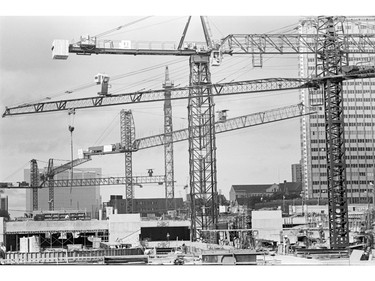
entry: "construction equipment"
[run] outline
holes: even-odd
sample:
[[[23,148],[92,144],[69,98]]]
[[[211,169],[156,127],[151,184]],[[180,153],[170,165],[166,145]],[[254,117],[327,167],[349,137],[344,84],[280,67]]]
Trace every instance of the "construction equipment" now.
[[[237,117],[227,119],[225,122],[218,121],[215,125],[215,130],[216,134],[229,132],[235,130],[241,129],[274,122],[300,117],[306,115],[316,114],[319,110],[319,108],[307,108],[301,103],[265,111],[259,112]],[[126,149],[119,143],[114,144],[92,147],[90,147],[86,150],[80,150],[79,154],[83,157],[89,157],[97,155],[105,155],[121,153],[125,153]],[[130,147],[131,151],[133,152],[158,146],[166,145],[168,143],[163,134],[146,137],[136,139]],[[188,128],[177,130],[172,132],[172,136],[169,142],[179,142],[188,140]]]
[[[296,90],[306,88],[310,88],[319,89],[320,83],[324,83],[322,79],[283,78],[271,78],[267,79],[259,79],[224,83],[206,84],[197,86],[185,87],[177,87],[170,89],[171,95],[170,100],[189,99],[189,92],[199,88],[203,91],[199,96],[201,98],[208,98],[208,89],[211,89],[211,96],[215,97],[254,93],[288,90]],[[146,102],[150,102],[165,101],[165,89],[157,90],[140,91],[121,94],[108,96],[94,97],[73,99],[50,102],[41,102],[33,104],[28,104],[12,107],[6,107],[5,111],[2,116],[4,117],[27,114],[42,113],[68,110],[71,108],[80,109],[98,107],[132,104]],[[336,77],[346,80],[345,75]]]
[[[33,210],[37,210],[38,208],[38,191],[36,187],[39,186],[39,172],[37,162],[34,158],[30,162],[30,184],[32,188],[33,200]]]
[[[49,210],[54,210],[54,182],[53,180],[55,175],[87,162],[91,160],[90,156],[86,156],[83,158],[79,158],[57,167],[53,167],[53,158],[49,159],[47,171],[40,176],[41,183],[40,186],[45,186],[47,181],[49,188]],[[34,181],[32,179],[38,176],[34,173],[37,171],[31,169],[30,174],[32,186],[36,186]],[[33,199],[33,210],[38,210],[37,198],[36,200]],[[33,198],[38,195],[36,189],[33,193]]]
[[[270,54],[316,54],[317,79],[323,84],[323,95],[326,123],[328,191],[329,201],[330,240],[331,248],[346,248],[348,244],[348,230],[345,173],[344,127],[342,101],[342,83],[347,77],[341,73],[341,67],[348,64],[348,54],[361,53],[372,53],[375,45],[375,34],[345,34],[341,24],[345,19],[341,17],[319,17],[315,20],[317,34],[278,34],[274,35],[254,34],[230,35],[223,39],[219,47],[211,45],[211,41],[203,20],[202,21],[207,47],[182,48],[167,50],[158,49],[126,48],[112,44],[108,47],[91,37],[74,44],[70,44],[66,41],[54,41],[53,57],[66,59],[69,53],[86,54],[170,55],[190,57],[190,86],[199,86],[187,88],[189,101],[188,109],[189,129],[189,149],[190,183],[192,198],[192,241],[196,236],[196,228],[211,229],[216,227],[217,217],[217,205],[215,199],[217,195],[216,180],[216,156],[213,95],[215,95],[215,87],[211,84],[211,80],[209,68],[211,55],[253,54],[257,55]],[[44,112],[72,108],[71,104],[74,100],[49,103],[42,103],[16,108],[7,108],[3,116],[11,115],[11,110],[17,114]],[[105,106],[119,104],[123,104],[125,99],[119,102],[120,96],[115,99],[108,97],[101,97],[79,100],[78,108]],[[143,93],[135,93],[125,96],[128,103],[143,101]],[[373,72],[360,74],[357,78],[374,77]],[[150,101],[164,100],[162,98],[148,95]],[[196,209],[195,202],[203,202]]]
[[[55,188],[70,187],[89,187],[96,186],[119,185],[125,185],[127,178],[125,177],[106,177],[104,178],[77,179],[51,180]],[[157,175],[152,177],[148,176],[134,176],[133,178],[132,185],[151,184],[157,183],[158,185],[162,185],[165,181],[165,175]],[[46,184],[33,185],[33,184],[28,185],[24,184],[20,185],[15,185],[11,183],[1,183],[1,188],[8,189],[38,189],[50,187]]]
[[[164,113],[164,138],[165,142],[164,147],[164,158],[165,174],[166,178],[165,185],[166,210],[172,210],[176,209],[174,198],[174,168],[173,145],[173,127],[172,112],[171,97],[171,93],[170,89],[174,86],[169,77],[168,65],[165,70],[165,80],[162,86],[165,90]]]

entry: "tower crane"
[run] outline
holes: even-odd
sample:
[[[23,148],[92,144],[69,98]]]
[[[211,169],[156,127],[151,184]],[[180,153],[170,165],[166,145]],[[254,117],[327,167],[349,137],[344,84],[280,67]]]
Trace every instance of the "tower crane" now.
[[[53,46],[53,57],[67,60],[69,53],[89,55],[94,54],[155,55],[189,56],[190,69],[190,85],[187,89],[188,95],[189,147],[190,187],[193,198],[192,203],[192,239],[195,240],[198,228],[207,229],[216,228],[218,213],[216,201],[217,194],[216,171],[216,152],[213,96],[215,96],[215,87],[211,84],[210,63],[213,57],[219,59],[215,61],[219,64],[222,55],[247,54],[314,54],[316,58],[316,75],[323,86],[322,94],[324,102],[327,154],[327,163],[329,211],[330,246],[335,249],[346,248],[349,242],[348,219],[348,211],[346,197],[347,190],[346,185],[342,83],[347,78],[342,67],[348,65],[348,55],[358,53],[373,53],[375,42],[375,34],[345,34],[342,25],[345,17],[329,17],[316,18],[316,34],[232,34],[224,38],[218,46],[206,47],[172,49],[168,50],[147,48],[132,48],[122,42],[118,45],[112,44],[106,45],[92,37],[83,38],[79,43],[71,44],[67,41],[55,40]],[[59,110],[70,108],[81,108],[113,105],[121,103],[117,99],[125,98],[120,96],[115,98],[107,97],[98,97],[78,100],[68,100],[50,103],[40,103],[12,109],[15,112],[34,113]],[[157,97],[152,97],[144,93],[134,93],[126,96],[129,103],[143,101],[143,94],[149,97],[149,101],[158,101]],[[373,77],[373,72],[369,71],[365,74],[354,75],[349,79]],[[211,44],[207,34],[204,21],[202,20],[207,46]],[[11,115],[11,109],[7,107],[3,116]],[[195,206],[195,202],[203,202],[199,206]],[[72,106],[76,102],[81,104],[77,107]]]

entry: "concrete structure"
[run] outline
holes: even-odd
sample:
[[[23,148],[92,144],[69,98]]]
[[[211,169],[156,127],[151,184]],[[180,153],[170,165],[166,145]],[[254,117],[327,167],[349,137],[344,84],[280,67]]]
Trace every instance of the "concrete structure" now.
[[[292,182],[302,182],[302,175],[301,164],[299,163],[297,164],[292,164],[291,166],[292,178]]]
[[[109,221],[109,242],[120,242],[132,244],[132,245],[139,244],[139,237],[141,230],[141,221],[140,214],[118,214],[114,215],[108,215]]]
[[[260,210],[258,211],[252,211],[252,229],[259,231],[258,237],[262,237],[260,238],[270,240],[277,242],[280,242],[280,233],[283,229],[283,225],[282,212],[281,210]]]
[[[343,82],[343,95],[346,159],[346,180],[348,192],[347,197],[349,203],[366,203],[372,196],[371,192],[367,192],[370,182],[374,182],[375,132],[375,98],[373,94],[375,89],[375,81],[371,79],[358,79]],[[302,170],[303,180],[303,187],[309,198],[327,198],[327,187],[326,148],[324,115],[323,111],[315,115],[301,117]],[[354,18],[346,17],[344,30],[354,34],[374,33],[375,19]],[[315,55],[300,54],[300,77],[310,77],[315,74]],[[307,106],[322,106],[323,100],[320,92],[303,89],[300,93],[300,100]],[[363,54],[349,56],[349,65],[374,65],[375,55]],[[301,34],[316,33],[311,22],[307,21],[300,27]]]
[[[92,186],[88,187],[73,187],[70,193],[70,187],[55,188],[54,193],[54,206],[55,210],[86,210],[87,214],[94,218],[98,218],[98,213],[100,205],[100,186]],[[80,167],[79,171],[74,171],[74,179],[81,179],[96,178],[101,176],[101,168],[89,168],[81,169]],[[48,188],[38,189],[38,202],[39,210],[49,210],[49,192]],[[32,209],[32,190],[28,189],[26,192],[26,209],[31,212]],[[54,179],[70,179],[70,171],[66,171],[55,176]],[[30,169],[24,169],[24,180],[28,182],[30,181]]]
[[[142,220],[139,214],[114,214],[109,216],[107,220],[77,220],[55,221],[49,220],[36,221],[29,219],[22,221],[11,221],[5,222],[4,218],[0,218],[0,242],[5,242],[8,250],[16,251],[20,249],[21,238],[33,236],[41,241],[41,248],[65,248],[69,245],[81,244],[82,246],[90,248],[94,246],[94,239],[99,238],[103,242],[118,242],[131,244],[135,246],[139,245],[141,239],[151,241],[163,241],[167,240],[167,233],[170,233],[169,237],[171,241],[188,240],[190,235],[190,221],[186,220]]]

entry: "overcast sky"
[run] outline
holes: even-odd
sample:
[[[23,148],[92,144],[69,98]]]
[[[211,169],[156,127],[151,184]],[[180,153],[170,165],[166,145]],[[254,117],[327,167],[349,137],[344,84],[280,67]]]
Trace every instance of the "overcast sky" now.
[[[5,107],[50,98],[54,100],[95,96],[100,86],[92,86],[80,91],[81,86],[91,85],[97,72],[105,73],[112,77],[110,92],[121,93],[147,89],[160,89],[164,79],[164,66],[169,65],[170,75],[175,85],[188,86],[189,72],[188,58],[147,56],[78,56],[73,54],[65,61],[51,60],[51,46],[54,39],[78,40],[82,34],[96,35],[144,17],[140,16],[43,16],[0,16],[0,106],[2,113]],[[120,142],[119,111],[124,108],[132,110],[135,121],[137,138],[163,133],[163,103],[152,103],[81,110],[77,111],[73,122],[65,111],[53,113],[9,117],[0,119],[0,181],[13,182],[23,180],[23,169],[28,168],[30,159],[37,159],[40,169],[46,166],[49,158],[54,158],[57,165],[70,160],[70,140],[69,125],[74,125],[74,153],[76,158],[78,148]],[[227,197],[232,184],[275,183],[291,179],[291,165],[300,161],[299,119],[294,119],[217,135],[217,148],[218,189]],[[250,56],[226,56],[221,66],[211,69],[213,82],[224,82],[277,77],[298,77],[298,58],[294,56],[265,56],[263,68],[252,68]],[[213,37],[218,40],[229,34],[242,33],[293,32],[300,18],[298,14],[294,16],[212,16],[208,17]],[[102,39],[121,39],[143,41],[172,41],[178,43],[188,16],[179,16],[182,11],[168,12],[169,16],[156,16],[110,34]],[[299,100],[297,90],[279,93],[215,98],[216,110],[227,109],[229,118],[288,105],[297,104]],[[133,175],[146,175],[149,168],[154,168],[154,175],[164,174],[163,147],[159,147],[133,153]],[[176,197],[184,196],[183,186],[188,183],[188,142],[174,144]],[[89,162],[77,168],[101,167],[104,176],[124,176],[124,155],[96,156]],[[174,129],[187,128],[187,100],[172,102]],[[24,209],[25,203],[24,191],[8,191],[10,213]],[[192,20],[185,41],[204,41],[199,16],[194,16]],[[135,188],[136,197],[164,197],[164,186],[146,186],[142,189]],[[124,194],[124,187],[103,187],[102,192],[103,200],[107,201],[110,194]],[[68,95],[64,94],[65,90],[73,92]],[[37,15],[49,13],[45,12],[36,12]],[[73,14],[81,14],[74,9]]]

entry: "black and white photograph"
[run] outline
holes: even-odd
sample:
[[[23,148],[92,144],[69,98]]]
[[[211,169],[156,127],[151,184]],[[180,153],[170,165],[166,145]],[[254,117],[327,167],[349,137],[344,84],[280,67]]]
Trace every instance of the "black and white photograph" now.
[[[351,266],[364,268],[365,276],[373,276],[368,269],[375,264],[375,16],[366,14],[368,7],[343,13],[333,8],[277,13],[256,13],[251,8],[222,1],[210,4],[214,8],[190,11],[189,2],[175,1],[170,11],[167,4],[154,12],[148,7],[131,10],[131,6],[95,1],[88,5],[101,4],[92,12],[74,9],[74,1],[58,2],[65,9],[60,13],[57,7],[41,10],[0,12],[0,217],[0,268],[15,273],[20,265],[40,273],[44,268],[101,268],[106,276],[111,270],[140,272],[162,267],[176,273],[176,267],[191,275],[202,270],[225,270],[227,278],[244,276],[253,270],[264,275],[269,268],[332,268],[339,265],[345,272]]]

